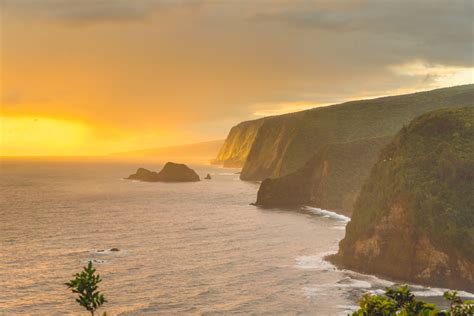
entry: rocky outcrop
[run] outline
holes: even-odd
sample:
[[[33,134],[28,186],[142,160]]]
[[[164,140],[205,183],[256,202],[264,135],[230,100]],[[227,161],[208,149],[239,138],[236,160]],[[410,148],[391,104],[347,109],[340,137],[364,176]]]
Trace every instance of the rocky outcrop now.
[[[359,140],[389,135],[393,135],[417,116],[432,110],[445,107],[452,107],[471,106],[474,98],[474,85],[459,86],[412,94],[349,102],[342,104],[319,108],[252,121],[244,122],[232,128],[226,141],[214,162],[229,167],[242,167],[241,180],[260,180],[284,176],[294,172],[301,168],[320,150],[327,144],[340,143],[347,143]]]
[[[130,175],[127,179],[133,180],[137,180],[151,182],[191,182],[200,181],[200,179],[196,172],[183,164],[178,164],[170,162],[167,162],[163,168],[159,173],[153,172],[149,170],[143,168],[139,168],[135,174]]]
[[[258,191],[256,205],[267,207],[283,207],[303,205],[309,205],[331,210],[351,216],[353,206],[364,181],[369,174],[372,167],[375,163],[382,148],[391,140],[393,136],[382,137],[358,140],[353,142],[347,143],[330,144],[326,145],[301,168],[295,172],[283,177],[272,179],[267,179],[263,181]]]
[[[243,166],[247,158],[249,152],[252,146],[258,131],[265,119],[259,119],[257,120],[243,122],[233,127],[230,131],[216,158],[211,161],[212,164],[221,165],[225,167],[232,167],[239,168]]]
[[[157,172],[153,172],[147,169],[143,168],[138,168],[140,169],[137,169],[136,173],[131,175],[127,178],[125,179],[132,180],[136,180],[150,182],[155,182],[159,181],[158,178],[158,174]]]
[[[409,281],[429,285],[474,291],[474,108],[440,110],[422,115],[401,131],[382,152],[357,200],[351,222],[348,224],[345,237],[340,243],[339,253],[331,259],[337,264],[343,267],[366,273],[377,274],[398,280]]]

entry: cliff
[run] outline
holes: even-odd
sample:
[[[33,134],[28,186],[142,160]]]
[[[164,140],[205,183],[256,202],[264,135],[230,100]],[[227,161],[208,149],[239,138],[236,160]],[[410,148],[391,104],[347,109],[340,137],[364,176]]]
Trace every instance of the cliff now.
[[[396,279],[430,285],[474,291],[474,107],[468,108],[439,110],[425,114],[417,118],[407,127],[402,129],[395,138],[382,152],[357,200],[351,222],[348,224],[345,237],[340,243],[339,253],[332,260],[343,267],[367,273],[373,273]]]
[[[258,120],[241,123],[232,129],[215,162],[230,166],[242,166],[241,180],[259,180],[284,176],[296,171],[303,166],[325,145],[335,143],[348,143],[362,139],[393,135],[414,118],[419,115],[438,108],[470,106],[474,97],[474,85],[465,85],[417,93],[366,100],[356,101]]]
[[[265,119],[259,119],[257,120],[243,122],[233,127],[230,131],[224,143],[220,149],[216,158],[211,161],[212,164],[221,165],[225,167],[235,167],[239,168],[243,166],[247,158],[249,152],[252,146],[258,131]]]
[[[149,182],[193,182],[200,181],[199,177],[195,171],[183,164],[179,164],[168,162],[159,173],[153,172],[149,170],[143,168],[139,168],[135,174],[130,175],[127,179],[133,180],[137,180]]]
[[[324,145],[304,166],[295,172],[283,177],[271,179],[269,178],[263,181],[258,191],[256,204],[265,207],[284,206],[313,205],[325,209],[333,210],[346,215],[351,215],[353,206],[364,181],[368,176],[372,167],[376,162],[381,149],[394,137],[392,136],[381,137],[358,140],[353,142]]]

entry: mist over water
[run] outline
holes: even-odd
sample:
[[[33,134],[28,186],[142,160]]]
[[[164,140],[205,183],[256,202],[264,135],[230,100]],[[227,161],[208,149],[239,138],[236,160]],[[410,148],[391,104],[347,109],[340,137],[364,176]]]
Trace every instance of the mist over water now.
[[[0,202],[0,315],[56,315],[82,313],[64,284],[90,260],[96,260],[96,267],[104,280],[100,286],[109,301],[102,310],[112,315],[175,314],[205,315],[242,313],[265,314],[344,315],[356,305],[357,298],[366,291],[379,291],[392,283],[377,278],[339,270],[324,260],[324,256],[337,250],[337,244],[343,236],[347,218],[317,209],[293,210],[266,210],[248,205],[255,200],[258,183],[240,181],[236,169],[224,169],[208,166],[190,165],[202,178],[209,172],[213,179],[194,183],[150,183],[122,180],[141,166],[158,171],[162,165],[113,162],[3,161],[1,167]],[[419,288],[419,293],[429,293],[429,289]],[[115,246],[120,252],[107,251]]]

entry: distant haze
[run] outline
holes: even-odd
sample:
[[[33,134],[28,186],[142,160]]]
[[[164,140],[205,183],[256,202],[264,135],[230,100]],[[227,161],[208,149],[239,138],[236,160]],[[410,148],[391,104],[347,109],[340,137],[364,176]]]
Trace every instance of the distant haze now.
[[[148,158],[148,159],[164,161],[167,160],[172,160],[197,162],[207,162],[216,157],[220,149],[224,142],[224,140],[214,140],[216,141],[203,142],[178,146],[174,146],[154,148],[109,154],[111,157],[122,158],[127,158],[131,159],[138,158],[142,160]]]
[[[225,138],[231,126],[243,120],[300,110],[348,100],[403,93],[474,82],[474,37],[472,25],[474,2],[470,0],[435,1],[254,1],[238,1],[60,0],[2,0],[0,4],[1,75],[0,82],[0,155],[94,155],[192,143]]]

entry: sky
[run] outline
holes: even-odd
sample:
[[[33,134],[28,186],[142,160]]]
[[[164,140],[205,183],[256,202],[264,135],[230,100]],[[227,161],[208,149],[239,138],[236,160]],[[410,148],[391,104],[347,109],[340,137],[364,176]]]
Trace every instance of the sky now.
[[[427,1],[377,0],[337,1],[270,0],[254,1],[66,0],[0,0],[0,156],[53,155],[101,155],[113,152],[190,143],[225,138],[230,128],[241,121],[357,99],[413,92],[474,82],[474,0]]]

